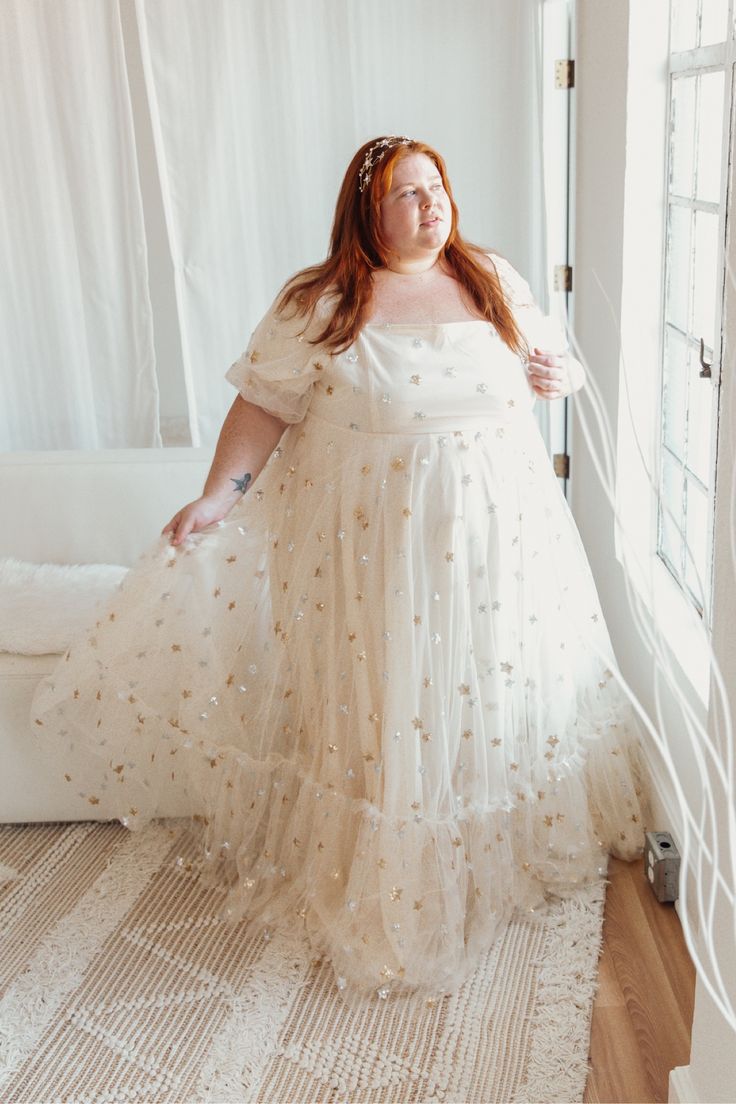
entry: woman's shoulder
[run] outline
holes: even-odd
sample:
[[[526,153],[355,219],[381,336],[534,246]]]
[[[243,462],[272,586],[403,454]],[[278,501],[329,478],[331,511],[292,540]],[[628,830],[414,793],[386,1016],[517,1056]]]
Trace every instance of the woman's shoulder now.
[[[498,273],[507,272],[512,267],[507,258],[495,250],[484,247],[478,247],[476,256],[480,264],[489,271]]]
[[[508,258],[495,250],[484,250],[479,257],[480,262],[497,275],[500,281],[503,292],[514,306],[526,305],[530,297],[529,284]]]

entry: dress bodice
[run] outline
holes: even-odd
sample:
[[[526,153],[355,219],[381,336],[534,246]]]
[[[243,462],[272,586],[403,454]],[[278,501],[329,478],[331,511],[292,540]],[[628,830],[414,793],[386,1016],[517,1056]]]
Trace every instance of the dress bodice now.
[[[531,413],[536,398],[520,358],[510,350],[493,326],[484,320],[471,319],[444,323],[382,323],[365,325],[349,349],[326,360],[309,408],[310,415],[339,426],[369,433],[429,433],[457,428],[468,420],[503,422]]]

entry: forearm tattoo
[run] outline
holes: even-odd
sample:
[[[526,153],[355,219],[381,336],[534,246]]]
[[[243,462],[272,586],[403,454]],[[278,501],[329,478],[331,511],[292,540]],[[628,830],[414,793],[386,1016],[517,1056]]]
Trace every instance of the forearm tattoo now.
[[[236,479],[231,477],[230,481],[234,482],[237,490],[244,494],[245,494],[248,484],[252,478],[250,473],[244,473],[243,477]]]

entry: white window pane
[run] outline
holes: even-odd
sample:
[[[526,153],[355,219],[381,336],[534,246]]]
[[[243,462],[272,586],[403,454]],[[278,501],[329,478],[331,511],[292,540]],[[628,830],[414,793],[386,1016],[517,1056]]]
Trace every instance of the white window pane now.
[[[670,190],[674,194],[689,198],[693,196],[695,117],[695,77],[672,77],[671,132]]]
[[[699,81],[697,172],[696,194],[699,199],[718,203],[720,200],[723,120],[724,71],[715,71],[701,74]]]
[[[697,11],[698,5],[697,0],[671,0],[671,34],[670,47],[671,51],[679,51],[696,47],[697,43]]]
[[[686,557],[685,582],[694,595],[699,605],[703,606],[703,595],[708,583],[706,572],[707,552],[708,542],[707,523],[708,503],[705,495],[695,482],[688,479],[686,493],[686,538],[687,542]]]
[[[708,349],[712,350],[714,346],[715,334],[718,240],[718,214],[713,212],[696,211],[694,217],[694,271],[692,333],[698,342],[702,336]]]
[[[702,0],[702,15],[700,45],[704,46],[722,42],[726,40],[727,36],[728,0]]]
[[[708,488],[712,482],[711,463],[711,450],[713,395],[712,383],[709,379],[700,377],[699,349],[690,348],[690,363],[688,367],[688,418],[687,441],[687,466]]]
[[[665,308],[665,318],[684,333],[688,332],[689,316],[689,308],[688,293],[691,282],[691,232],[693,213],[690,208],[670,205],[669,210],[667,265],[667,284]]]
[[[660,508],[660,550],[672,564],[677,574],[681,573],[683,538],[683,489],[684,485],[683,470],[667,450],[662,449],[662,471],[659,502]]]
[[[663,378],[663,396],[662,409],[664,442],[684,461],[685,456],[685,436],[687,413],[687,349],[685,337],[667,327],[665,333],[665,352]]]

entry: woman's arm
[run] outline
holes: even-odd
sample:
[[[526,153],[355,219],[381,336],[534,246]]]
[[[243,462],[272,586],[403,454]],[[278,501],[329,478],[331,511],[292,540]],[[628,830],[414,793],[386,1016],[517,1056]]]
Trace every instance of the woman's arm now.
[[[222,425],[213,459],[201,497],[179,510],[163,529],[162,535],[171,531],[171,543],[178,546],[190,532],[197,531],[225,517],[259,474],[282,435],[287,424],[261,408],[247,401],[239,394],[235,399]]]

